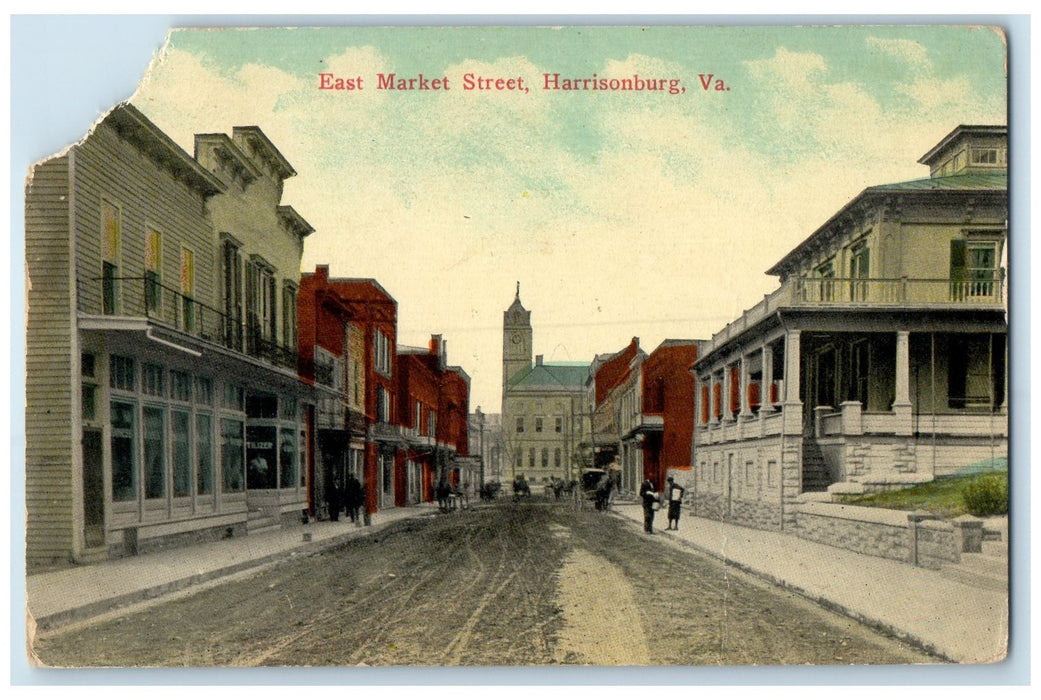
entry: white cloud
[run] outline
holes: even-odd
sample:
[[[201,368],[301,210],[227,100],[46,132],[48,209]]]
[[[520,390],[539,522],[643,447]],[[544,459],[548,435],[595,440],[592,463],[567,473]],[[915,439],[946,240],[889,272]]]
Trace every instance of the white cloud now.
[[[906,63],[912,68],[927,69],[931,68],[925,47],[919,42],[914,40],[885,38],[871,36],[866,39],[866,43],[869,48],[898,59]]]
[[[775,286],[762,273],[860,190],[872,184],[926,175],[913,159],[960,121],[980,121],[991,105],[980,107],[956,80],[939,81],[928,70],[893,88],[916,105],[912,113],[887,111],[864,85],[835,79],[822,55],[779,48],[771,58],[746,63],[755,97],[756,125],[783,148],[765,154],[746,133],[745,115],[705,105],[700,96],[560,94],[539,90],[543,69],[521,55],[487,62],[466,59],[443,69],[454,85],[450,94],[395,93],[370,89],[352,93],[317,90],[317,75],[300,76],[272,67],[249,64],[224,74],[181,50],[164,51],[133,101],[189,151],[195,131],[226,131],[239,124],[258,124],[300,173],[287,182],[284,198],[318,229],[305,245],[304,268],[329,262],[335,275],[375,277],[399,300],[401,343],[423,345],[430,333],[444,332],[452,356],[473,376],[474,403],[495,411],[501,374],[501,312],[512,301],[514,280],[522,280],[522,298],[534,315],[536,352],[558,359],[589,360],[594,353],[617,350],[638,334],[648,351],[665,337],[707,337]],[[359,47],[325,57],[323,69],[347,77],[394,71],[386,56],[374,47]],[[683,75],[680,65],[634,53],[623,60],[605,60],[597,73],[603,77]],[[526,78],[530,93],[465,93],[459,88],[464,73]],[[566,143],[560,133],[560,115],[577,104],[596,105],[581,115],[589,143]],[[913,42],[876,42],[875,48],[926,68]]]

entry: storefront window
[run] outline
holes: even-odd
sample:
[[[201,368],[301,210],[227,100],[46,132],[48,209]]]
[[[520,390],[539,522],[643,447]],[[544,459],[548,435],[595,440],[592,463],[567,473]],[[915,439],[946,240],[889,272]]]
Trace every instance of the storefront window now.
[[[280,412],[281,418],[288,420],[296,420],[297,416],[297,400],[293,397],[283,397],[281,400]]]
[[[197,494],[202,495],[208,495],[213,493],[214,476],[213,471],[212,428],[212,420],[209,414],[196,414],[196,430]]]
[[[247,489],[270,489],[277,488],[277,454],[276,450],[277,430],[274,426],[255,426],[249,425],[246,430]]]
[[[242,421],[224,418],[221,421],[221,441],[223,484],[225,492],[242,492],[245,487],[244,435],[244,425]]]
[[[295,428],[287,428],[283,427],[281,430],[281,461],[280,484],[281,488],[292,488],[296,485],[297,465],[297,453],[295,435],[296,431]]]
[[[164,424],[165,420],[164,409],[156,407],[145,407],[143,412],[144,434],[145,482],[145,496],[150,499],[161,498],[165,495],[165,475]]]
[[[244,411],[244,399],[245,393],[242,387],[230,384],[224,384],[224,393],[223,406],[228,409],[240,411]]]
[[[190,374],[173,370],[170,372],[171,394],[171,398],[178,401],[189,402],[192,400],[192,378]]]
[[[195,381],[196,403],[204,405],[212,405],[213,399],[212,383],[210,379],[205,377],[196,377]]]
[[[277,396],[269,394],[255,394],[249,393],[246,398],[246,413],[248,418],[265,419],[273,419],[277,418],[278,400]]]
[[[116,355],[110,356],[110,366],[109,379],[111,388],[126,391],[134,391],[135,385],[135,367],[133,358]]]
[[[112,496],[114,501],[125,501],[134,500],[137,496],[135,433],[135,407],[131,404],[113,401],[111,405],[111,424]]]
[[[171,416],[171,432],[173,467],[173,496],[178,497],[191,496],[191,467],[190,414],[182,411],[172,411]]]

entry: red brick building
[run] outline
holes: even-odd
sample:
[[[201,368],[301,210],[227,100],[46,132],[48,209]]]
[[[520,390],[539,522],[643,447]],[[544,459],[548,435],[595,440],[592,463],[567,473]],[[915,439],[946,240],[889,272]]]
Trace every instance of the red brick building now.
[[[439,388],[440,372],[438,356],[427,349],[400,347],[398,358],[398,401],[402,430],[408,444],[400,486],[402,505],[408,502],[430,501],[434,499],[434,487],[437,477],[437,463],[438,453],[437,436],[440,413]]]
[[[689,367],[697,360],[699,340],[665,340],[641,364],[641,400],[639,414],[634,411],[622,416],[623,440],[636,439],[641,441],[644,478],[651,479],[660,489],[664,484],[669,471],[690,470],[692,462],[692,441],[694,425],[695,383]]]
[[[396,333],[397,303],[374,279],[330,278],[328,266],[317,266],[315,272],[302,275],[299,306],[300,374],[325,389],[325,401],[339,401],[339,407],[317,411],[315,428],[319,438],[320,464],[316,469],[313,496],[320,506],[326,494],[318,489],[319,484],[328,490],[328,479],[339,479],[345,470],[354,471],[365,485],[367,513],[398,504],[395,494],[401,480],[396,475],[400,462],[403,470],[404,457],[398,458],[396,453],[407,448],[398,419]],[[342,424],[337,422],[337,415],[343,415]]]
[[[647,356],[639,347],[639,337],[633,337],[629,345],[615,353],[597,356],[591,366],[587,387],[587,399],[590,407],[592,430],[592,465],[599,468],[618,467],[618,457],[621,446],[619,416],[619,402],[629,386],[638,379],[639,366]],[[626,490],[634,487],[622,476]]]
[[[460,367],[448,367],[446,344],[440,335],[433,335],[427,349],[400,347],[398,359],[398,393],[402,430],[409,444],[404,463],[401,487],[407,495],[407,504],[433,500],[435,485],[442,479],[449,480],[454,486],[475,485],[476,479],[469,473],[468,454],[468,427],[469,377]]]
[[[470,376],[459,366],[447,366],[443,372],[440,399],[440,414],[442,418],[438,425],[438,440],[444,447],[450,459],[450,478],[454,484],[471,490],[479,486],[480,478],[480,461],[478,457],[471,458],[469,452],[469,404]]]
[[[639,338],[634,337],[627,347],[611,355],[598,357],[594,362],[587,391],[593,406],[593,438],[596,466],[616,470],[622,491],[636,491],[642,479],[649,479],[660,489],[670,471],[690,470],[695,398],[694,379],[689,367],[697,360],[700,340],[665,340],[648,356],[639,346]]]
[[[322,515],[332,484],[342,487],[347,473],[353,473],[365,484],[367,513],[374,513],[383,508],[401,507],[434,500],[434,485],[438,479],[455,477],[456,484],[467,467],[468,443],[467,421],[470,377],[460,368],[447,366],[446,345],[439,334],[432,337],[428,348],[398,346],[396,333],[397,303],[374,279],[330,278],[328,265],[302,276],[299,297],[299,373],[315,387],[317,397],[313,426],[319,451],[311,482],[312,512]]]

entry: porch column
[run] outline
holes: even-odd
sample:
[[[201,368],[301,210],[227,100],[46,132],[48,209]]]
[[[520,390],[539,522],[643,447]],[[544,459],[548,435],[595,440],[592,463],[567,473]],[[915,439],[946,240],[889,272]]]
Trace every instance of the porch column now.
[[[750,383],[748,370],[749,366],[746,355],[743,352],[740,358],[740,391],[739,402],[740,412],[739,417],[745,421],[753,417],[749,403],[748,396],[748,388]]]
[[[772,412],[774,409],[770,396],[773,379],[773,352],[769,345],[763,345],[761,349],[762,357],[762,376],[760,388],[760,415],[764,412]]]
[[[785,334],[785,359],[784,394],[783,403],[788,404],[801,404],[799,395],[800,379],[800,330],[791,330]]]
[[[892,410],[896,419],[895,435],[908,436],[912,435],[912,409],[909,392],[909,331],[900,330],[896,334],[895,373],[895,395]]]
[[[785,362],[783,412],[783,430],[785,434],[802,434],[802,403],[800,399],[800,364],[801,358],[799,330],[788,330],[785,335]]]

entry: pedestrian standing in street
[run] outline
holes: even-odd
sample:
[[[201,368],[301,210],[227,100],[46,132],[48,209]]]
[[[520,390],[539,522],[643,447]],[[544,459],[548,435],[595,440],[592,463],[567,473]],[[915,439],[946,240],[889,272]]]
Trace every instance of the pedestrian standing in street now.
[[[667,486],[666,491],[668,499],[668,520],[669,524],[666,530],[671,530],[678,531],[678,524],[680,516],[682,501],[682,497],[685,489],[674,482],[674,478],[671,476],[667,478]]]
[[[342,498],[340,489],[334,482],[329,485],[327,493],[327,502],[329,511],[330,521],[339,521],[339,514],[342,507]]]
[[[653,483],[649,479],[645,479],[642,484],[639,491],[642,501],[644,516],[644,529],[646,533],[653,534],[653,523],[655,510],[659,507],[658,494],[655,490]]]
[[[611,491],[612,483],[608,474],[604,473],[601,477],[596,487],[595,498],[595,506],[596,510],[606,510],[608,506]]]
[[[348,474],[345,486],[344,500],[347,512],[351,520],[356,526],[360,526],[360,509],[363,504],[364,498],[361,484],[357,477],[353,474]]]
[[[440,512],[445,513],[449,512],[450,509],[449,498],[453,490],[447,480],[442,479],[438,484],[435,490]]]

